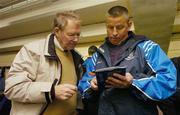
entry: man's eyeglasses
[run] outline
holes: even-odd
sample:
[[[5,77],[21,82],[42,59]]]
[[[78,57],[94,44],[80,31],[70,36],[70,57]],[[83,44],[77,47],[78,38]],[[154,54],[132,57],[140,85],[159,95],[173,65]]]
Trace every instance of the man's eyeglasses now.
[[[67,34],[69,37],[74,38],[78,37],[78,38],[82,35],[79,33],[71,33]]]

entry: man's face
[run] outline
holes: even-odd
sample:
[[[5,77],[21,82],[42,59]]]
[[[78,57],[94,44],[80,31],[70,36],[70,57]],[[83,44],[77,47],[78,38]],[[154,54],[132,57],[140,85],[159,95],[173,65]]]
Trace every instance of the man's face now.
[[[65,30],[60,30],[56,32],[56,36],[57,38],[60,43],[61,47],[65,50],[70,50],[74,49],[74,48],[77,44],[79,40],[80,36],[80,32],[81,32],[80,28],[80,24],[77,22],[70,20],[68,20],[68,24],[67,25],[64,29]]]
[[[120,43],[126,39],[127,39],[128,35],[128,32],[130,28],[130,24],[131,25],[126,17],[122,16],[118,16],[120,17],[107,17],[106,22],[107,33],[109,41],[113,44],[116,45],[120,44]]]

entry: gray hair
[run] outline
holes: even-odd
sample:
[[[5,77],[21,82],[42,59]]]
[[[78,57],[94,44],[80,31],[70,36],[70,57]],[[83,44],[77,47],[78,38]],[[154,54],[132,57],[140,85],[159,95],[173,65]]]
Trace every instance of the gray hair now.
[[[108,16],[112,17],[116,17],[123,16],[127,17],[128,20],[129,18],[128,9],[122,6],[115,6],[111,8],[110,8],[107,13],[107,17],[110,17]]]
[[[78,23],[80,23],[80,20],[78,15],[73,11],[67,11],[63,12],[57,13],[55,18],[54,19],[53,28],[57,27],[62,30],[65,28],[68,22],[68,20],[72,20]]]

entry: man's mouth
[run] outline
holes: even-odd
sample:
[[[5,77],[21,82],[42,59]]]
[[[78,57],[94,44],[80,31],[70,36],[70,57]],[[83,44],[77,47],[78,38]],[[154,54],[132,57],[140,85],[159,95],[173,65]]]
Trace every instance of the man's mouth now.
[[[119,38],[117,37],[112,37],[113,40],[117,40]]]

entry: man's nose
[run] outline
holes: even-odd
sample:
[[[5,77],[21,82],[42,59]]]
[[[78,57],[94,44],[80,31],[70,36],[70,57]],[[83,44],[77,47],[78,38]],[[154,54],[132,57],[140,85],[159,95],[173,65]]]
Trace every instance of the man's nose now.
[[[77,42],[79,40],[79,36],[75,36],[73,40],[75,42]]]
[[[113,36],[117,36],[118,35],[116,27],[114,27],[113,30]]]

